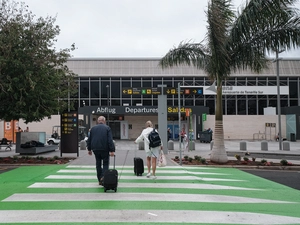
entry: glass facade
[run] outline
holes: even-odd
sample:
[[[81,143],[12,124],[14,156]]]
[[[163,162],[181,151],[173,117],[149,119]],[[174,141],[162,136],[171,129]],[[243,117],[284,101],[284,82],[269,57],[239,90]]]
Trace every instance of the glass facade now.
[[[130,95],[122,93],[122,88],[137,87],[156,87],[159,85],[167,85],[167,87],[173,87],[177,88],[179,81],[182,86],[211,86],[212,82],[206,77],[187,76],[183,77],[176,76],[170,77],[149,77],[151,76],[139,77],[135,76],[131,77],[81,77],[79,73],[78,81],[79,85],[79,93],[74,100],[78,100],[76,107],[91,106],[122,106],[126,105],[133,106],[139,105],[148,106],[157,106],[157,95]],[[224,115],[263,115],[266,107],[277,107],[277,95],[228,95],[223,95],[223,111]],[[281,95],[281,107],[295,106],[299,106],[299,93],[300,77],[280,77],[280,86],[287,86],[289,91],[289,95]],[[275,75],[268,77],[259,76],[255,77],[231,77],[224,81],[223,86],[278,86]],[[209,107],[209,113],[213,115],[215,113],[216,95],[204,95],[200,96],[194,95],[182,96],[181,106],[204,106]],[[167,102],[168,106],[174,106],[178,105],[178,95],[167,95]]]

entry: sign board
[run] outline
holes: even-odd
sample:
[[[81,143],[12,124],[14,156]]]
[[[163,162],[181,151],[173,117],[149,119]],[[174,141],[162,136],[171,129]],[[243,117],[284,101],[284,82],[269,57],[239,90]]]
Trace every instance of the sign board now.
[[[158,88],[152,87],[139,87],[135,88],[127,87],[129,88],[125,87],[121,89],[123,90],[122,91],[123,95],[160,95],[162,94],[161,87],[156,87]],[[187,87],[181,88],[180,94],[185,95],[203,95],[203,87],[196,87],[190,86],[192,87]],[[169,95],[177,95],[178,93],[177,88],[173,87],[168,87],[164,88],[164,94]]]
[[[180,94],[183,95],[203,95],[203,87],[196,87],[190,86],[192,87],[184,87],[180,88]],[[169,95],[178,95],[178,88],[172,87],[166,87],[164,93],[164,94]]]
[[[276,127],[276,123],[265,123],[265,126],[268,127]]]
[[[204,113],[202,115],[202,121],[206,121],[207,119],[207,115],[208,114]]]
[[[191,116],[190,115],[190,109],[188,108],[186,108],[185,111],[187,117]]]
[[[60,144],[61,154],[64,153],[77,153],[77,157],[79,155],[78,140],[78,113],[75,111],[70,111],[72,112],[68,112],[62,113],[61,118],[61,140]]]
[[[126,88],[122,88],[122,93],[125,95],[158,95],[162,94],[161,89],[161,87],[153,88],[155,87],[144,87],[130,88],[132,87]]]

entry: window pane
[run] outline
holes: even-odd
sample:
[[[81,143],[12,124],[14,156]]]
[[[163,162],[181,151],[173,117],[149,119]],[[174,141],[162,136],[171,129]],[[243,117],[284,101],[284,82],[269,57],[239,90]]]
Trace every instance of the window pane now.
[[[80,82],[80,98],[89,98],[89,83],[87,82]]]
[[[91,98],[100,98],[99,83],[99,81],[95,82],[92,81],[91,84]]]

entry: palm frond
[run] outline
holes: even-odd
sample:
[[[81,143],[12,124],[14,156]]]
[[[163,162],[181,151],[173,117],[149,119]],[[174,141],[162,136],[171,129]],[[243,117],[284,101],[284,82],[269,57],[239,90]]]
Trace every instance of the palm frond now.
[[[181,42],[178,47],[175,47],[168,52],[160,61],[159,64],[162,68],[166,68],[181,65],[183,64],[196,66],[198,68],[204,69],[206,64],[207,58],[209,57],[208,52],[201,43],[200,43]]]
[[[232,28],[228,40],[228,48],[231,52],[232,67],[234,70],[238,68],[241,69],[248,67],[256,72],[261,71],[267,64],[265,52],[269,52],[283,48],[288,49],[299,46],[300,23],[298,10],[292,6],[297,1],[293,0],[250,0],[239,13],[235,23],[232,24]]]

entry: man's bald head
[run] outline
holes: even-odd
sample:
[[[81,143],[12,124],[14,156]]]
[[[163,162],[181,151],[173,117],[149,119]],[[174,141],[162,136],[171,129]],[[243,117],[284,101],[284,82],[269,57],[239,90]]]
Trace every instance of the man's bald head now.
[[[106,122],[106,118],[103,116],[99,116],[98,119],[98,124],[101,123],[105,124]]]

